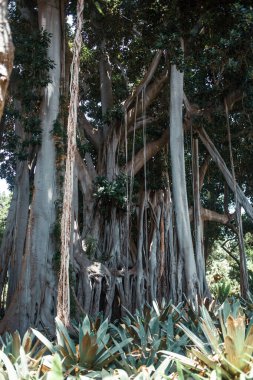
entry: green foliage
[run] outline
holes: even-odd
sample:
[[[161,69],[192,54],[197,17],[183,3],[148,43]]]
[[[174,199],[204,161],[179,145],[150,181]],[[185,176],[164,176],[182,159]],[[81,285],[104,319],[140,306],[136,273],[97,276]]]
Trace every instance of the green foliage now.
[[[94,191],[93,195],[99,203],[101,212],[106,213],[109,211],[112,206],[116,206],[117,208],[122,210],[126,210],[127,204],[127,196],[126,198],[127,190],[127,179],[126,175],[122,173],[117,176],[115,180],[110,181],[105,177],[101,176],[97,177],[94,183]]]
[[[37,146],[41,143],[40,112],[40,105],[42,97],[42,90],[49,82],[49,71],[54,67],[54,63],[47,58],[47,50],[49,46],[51,37],[47,31],[34,28],[27,19],[23,18],[19,9],[11,3],[9,10],[9,16],[12,29],[12,36],[15,49],[15,56],[10,85],[10,95],[7,100],[3,120],[5,130],[0,155],[0,176],[7,179],[10,184],[13,185],[13,177],[15,172],[16,160],[29,160],[29,151]]]
[[[92,373],[88,375],[88,378],[95,378],[95,377],[100,375],[100,378],[110,380],[125,380],[129,379],[142,380],[157,380],[168,379],[168,376],[166,374],[167,370],[171,363],[170,359],[166,358],[162,362],[157,369],[152,365],[148,367],[144,366],[142,366],[136,374],[132,374],[131,376],[125,371],[121,369],[116,369],[107,371],[103,370],[100,374],[96,373],[92,374]]]
[[[218,301],[222,304],[225,300],[230,294],[231,290],[231,286],[229,282],[225,282],[224,280],[214,285],[213,290],[213,294]]]
[[[41,345],[38,340],[36,340],[34,335],[30,329],[25,334],[22,340],[18,332],[17,331],[12,334],[6,333],[4,338],[0,338],[1,349],[0,354],[0,374],[5,376],[7,371],[9,379],[37,379],[42,372],[40,365],[47,348]],[[3,366],[4,363],[6,369]]]
[[[141,367],[146,368],[152,366],[156,369],[161,363],[161,359],[158,355],[158,351],[163,349],[172,350],[175,352],[183,352],[188,339],[184,334],[182,334],[176,325],[181,320],[185,320],[184,313],[182,309],[182,304],[176,307],[171,304],[165,305],[164,303],[160,310],[155,300],[152,307],[145,305],[142,311],[138,311],[133,315],[128,312],[119,326],[111,325],[112,334],[115,334],[115,339],[125,340],[129,336],[131,341],[125,349],[121,351],[121,358],[120,365],[129,375],[133,373],[137,374]]]
[[[197,315],[193,315],[194,320],[189,319],[189,309],[180,304],[177,308],[170,303],[159,308],[156,302],[133,315],[129,311],[119,325],[109,324],[107,320],[101,321],[101,317],[92,320],[86,316],[78,328],[74,326],[75,332],[72,337],[60,321],[56,318],[56,342],[50,342],[41,332],[29,329],[22,340],[17,332],[13,334],[6,334],[4,338],[0,338],[1,347],[0,356],[0,379],[52,380],[75,379],[87,379],[91,378],[119,380],[130,379],[142,380],[183,379],[214,379],[218,380],[227,379],[251,379],[253,371],[253,334],[252,317],[248,325],[242,309],[238,300],[225,301],[218,310],[218,314],[209,314],[205,306],[201,307],[201,315],[198,319],[201,333],[196,334],[191,331]],[[193,344],[187,346],[190,339]],[[188,347],[187,356],[184,349]]]
[[[65,146],[67,138],[66,130],[58,118],[55,122],[54,122],[52,131],[51,132],[52,135],[55,143],[57,155],[57,163],[59,159],[60,162],[61,160],[63,155],[65,159],[65,153],[66,151]]]
[[[121,105],[115,105],[115,106],[107,110],[106,114],[103,117],[103,119],[104,123],[110,125],[114,123],[112,122],[118,121],[122,122],[124,119],[124,112]]]
[[[97,249],[98,244],[98,240],[93,237],[89,235],[87,236],[86,237],[84,241],[85,245],[84,249],[85,251],[85,252],[89,259],[93,259],[95,256]]]
[[[39,333],[35,331],[34,332],[41,341],[51,352],[53,354],[57,352],[61,359],[64,371],[70,374],[75,374],[75,376],[86,373],[90,370],[100,370],[108,367],[110,363],[114,361],[119,355],[120,350],[132,340],[128,338],[116,345],[111,337],[109,333],[109,324],[107,319],[99,325],[99,319],[93,324],[87,316],[86,316],[83,321],[76,330],[78,334],[78,344],[71,338],[67,330],[60,320],[56,318],[56,326],[57,344],[53,345],[43,336]]]
[[[209,284],[210,290],[214,297],[218,299],[220,303],[224,302],[225,298],[231,295],[237,295],[239,292],[239,267],[237,263],[227,253],[221,245],[225,243],[215,242],[213,249],[207,264],[207,280]],[[232,244],[228,242],[225,247],[227,250],[231,251],[236,258],[239,257],[239,254]]]
[[[11,200],[11,194],[9,195],[5,195],[7,194],[3,193],[1,194],[0,195],[0,245],[2,240],[6,224],[6,221]]]
[[[218,370],[219,376],[225,379],[235,378],[242,373],[249,373],[253,367],[252,359],[253,347],[253,327],[250,325],[246,331],[245,316],[239,302],[230,304],[227,300],[219,310],[219,318],[220,328],[218,328],[204,307],[201,308],[200,326],[205,337],[205,341],[201,339],[180,322],[179,324],[181,328],[194,344],[189,353],[189,357],[185,357],[171,352],[167,352],[168,356],[180,361],[184,367],[197,371],[202,371],[206,368],[210,371]]]

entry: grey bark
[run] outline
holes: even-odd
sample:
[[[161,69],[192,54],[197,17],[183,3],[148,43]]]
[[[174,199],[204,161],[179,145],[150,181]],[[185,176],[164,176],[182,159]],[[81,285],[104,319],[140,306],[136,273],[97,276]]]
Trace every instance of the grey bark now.
[[[103,41],[101,45],[101,56],[99,64],[100,80],[101,103],[102,105],[102,114],[105,115],[108,109],[112,107],[113,103],[112,83],[110,82],[112,81],[111,76],[111,65],[108,54],[107,54],[106,50],[105,41]]]
[[[84,0],[79,0],[77,4],[77,28],[74,43],[74,48],[72,66],[70,92],[70,101],[68,123],[67,130],[68,142],[66,164],[63,203],[63,209],[61,225],[61,262],[60,275],[58,285],[57,315],[63,322],[66,326],[70,326],[70,296],[69,273],[69,259],[72,255],[73,243],[73,230],[74,214],[73,209],[74,171],[76,143],[77,115],[79,84],[79,77],[80,55],[82,40],[83,11],[84,5]]]
[[[195,303],[196,297],[200,292],[192,241],[188,209],[188,204],[186,188],[185,174],[184,143],[182,117],[183,89],[183,73],[178,71],[175,65],[172,65],[171,69],[170,92],[170,149],[172,170],[173,199],[175,210],[176,224],[179,249],[184,261],[184,266],[186,281],[187,297]]]
[[[201,128],[197,130],[197,131],[202,142],[206,148],[213,160],[216,164],[223,175],[229,187],[233,192],[235,191],[233,177],[228,168],[225,162],[218,151],[206,132],[204,128]],[[252,221],[253,219],[253,209],[250,203],[239,186],[240,185],[236,184],[236,190],[239,203],[241,204],[245,211],[251,219]]]
[[[244,242],[243,229],[241,213],[241,206],[238,199],[238,195],[236,187],[236,180],[234,164],[233,156],[232,151],[231,134],[230,127],[229,114],[227,101],[225,99],[225,108],[227,123],[227,128],[229,145],[230,159],[231,169],[233,181],[234,188],[234,192],[236,208],[236,218],[238,230],[239,254],[240,252],[240,288],[242,297],[248,298],[249,288],[249,284],[247,268],[246,257]]]
[[[0,5],[0,120],[1,120],[3,112],[7,90],[8,86],[13,65],[14,53],[14,47],[12,41],[11,32],[7,17],[7,4],[8,4],[7,0],[1,0]]]
[[[22,275],[15,293],[6,312],[6,315],[0,324],[0,331],[19,329],[22,335],[28,327],[33,326],[50,330],[53,334],[56,303],[56,277],[53,270],[54,242],[52,231],[55,223],[56,178],[55,165],[55,149],[51,131],[58,114],[59,106],[60,74],[61,70],[60,66],[61,34],[59,1],[55,0],[38,2],[39,26],[52,34],[51,43],[48,49],[48,58],[54,61],[55,67],[49,71],[51,81],[44,90],[40,117],[41,121],[42,137],[41,147],[38,152],[34,183],[34,190],[27,231],[25,248],[22,259]]]
[[[199,281],[200,289],[200,293],[206,296],[211,297],[208,287],[206,279],[205,270],[204,247],[203,236],[203,221],[201,217],[201,210],[200,193],[201,185],[199,167],[199,146],[197,138],[192,138],[192,166],[193,196],[194,206],[193,204],[194,226],[194,236],[195,248],[196,264]]]

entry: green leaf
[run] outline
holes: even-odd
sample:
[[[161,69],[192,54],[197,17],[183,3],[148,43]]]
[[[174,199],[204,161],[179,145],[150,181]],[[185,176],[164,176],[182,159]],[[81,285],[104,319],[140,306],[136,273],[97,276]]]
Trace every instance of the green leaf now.
[[[42,334],[38,331],[34,329],[31,329],[34,335],[46,346],[51,353],[55,353],[56,350],[53,344]]]
[[[62,365],[60,357],[58,354],[55,354],[52,361],[52,368],[48,374],[47,375],[47,380],[62,380],[64,379]]]
[[[97,332],[97,336],[102,342],[103,340],[105,335],[108,330],[109,322],[108,324],[108,319],[106,319],[100,326]]]
[[[55,318],[56,324],[56,329],[60,336],[60,340],[62,343],[62,338],[64,342],[70,356],[75,360],[76,356],[76,349],[75,345],[73,341],[70,337],[66,328],[62,322],[58,317]],[[57,336],[58,338],[58,335]]]
[[[90,321],[89,318],[87,314],[83,320],[82,327],[83,335],[84,335],[88,332],[90,335],[91,329]]]
[[[181,323],[179,323],[179,326],[184,332],[196,345],[200,350],[202,352],[206,354],[207,355],[209,354],[208,350],[205,348],[205,344],[193,333],[185,326]]]

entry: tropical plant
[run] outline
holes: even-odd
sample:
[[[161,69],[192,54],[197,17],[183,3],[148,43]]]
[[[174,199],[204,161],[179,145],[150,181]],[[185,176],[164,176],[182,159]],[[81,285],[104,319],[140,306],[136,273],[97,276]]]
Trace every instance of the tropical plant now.
[[[252,372],[253,334],[253,326],[249,325],[246,331],[245,316],[241,307],[239,301],[230,304],[227,300],[219,310],[219,314],[220,330],[212,320],[204,305],[201,310],[200,326],[207,341],[202,340],[181,323],[179,325],[183,331],[191,340],[195,346],[190,349],[188,358],[171,352],[163,352],[170,357],[180,361],[182,364],[188,368],[201,371],[206,368],[210,370],[215,370],[221,377],[226,379],[237,378],[240,374]]]
[[[168,377],[166,374],[166,372],[169,367],[171,363],[171,359],[165,358],[162,362],[157,369],[153,365],[140,367],[137,373],[130,374],[122,369],[116,369],[107,371],[105,370],[101,371],[100,373],[96,372],[88,374],[84,379],[97,377],[108,380],[125,380],[129,379],[142,380],[158,380],[167,379]]]
[[[31,329],[29,329],[21,340],[20,334],[17,331],[12,334],[6,333],[4,338],[0,337],[1,351],[1,359],[7,369],[6,362],[10,361],[13,367],[19,376],[24,377],[28,376],[28,374],[36,376],[44,372],[41,364],[43,357],[47,350],[47,347],[41,345],[40,341],[36,339]],[[12,366],[9,365],[8,368]]]
[[[184,352],[184,348],[188,340],[187,336],[180,331],[178,327],[176,327],[176,323],[183,319],[186,321],[182,307],[182,303],[175,307],[170,303],[166,305],[163,302],[161,309],[154,300],[152,307],[146,304],[142,311],[138,311],[133,315],[126,309],[126,316],[122,318],[123,322],[120,326],[110,325],[115,340],[124,341],[128,338],[132,339],[124,349],[120,349],[121,355],[121,359],[119,363],[119,367],[124,369],[129,375],[134,373],[137,374],[143,367],[147,368],[151,366],[156,368],[162,363],[158,355],[158,351],[164,349],[171,350],[175,352]]]
[[[229,295],[231,291],[231,287],[230,283],[225,281],[222,281],[214,285],[215,295],[216,297],[220,303],[223,303]]]
[[[7,217],[11,199],[11,195],[6,195],[5,193],[1,193],[0,196],[0,241],[1,243],[2,239],[4,233],[6,222]]]
[[[45,374],[41,375],[41,366],[37,367],[37,369],[31,370],[29,367],[29,363],[30,359],[28,355],[26,355],[23,348],[21,346],[20,355],[20,361],[13,364],[6,354],[2,351],[0,351],[0,379],[3,380],[49,380],[63,380],[64,378],[62,368],[62,364],[58,354],[54,355],[52,358],[51,364],[52,368],[48,371]]]
[[[122,341],[116,344],[109,334],[109,324],[107,319],[104,321],[97,327],[100,320],[98,320],[94,323],[91,322],[88,316],[86,316],[81,324],[75,328],[78,335],[78,344],[71,338],[67,329],[60,320],[61,319],[56,318],[56,331],[57,341],[55,345],[53,344],[41,334],[37,331],[33,330],[35,335],[36,335],[52,354],[58,353],[59,357],[61,358],[64,372],[68,375],[73,374],[78,375],[87,373],[91,370],[100,370],[103,368],[108,368],[109,364],[116,360],[122,348],[131,342],[131,338],[126,338]]]

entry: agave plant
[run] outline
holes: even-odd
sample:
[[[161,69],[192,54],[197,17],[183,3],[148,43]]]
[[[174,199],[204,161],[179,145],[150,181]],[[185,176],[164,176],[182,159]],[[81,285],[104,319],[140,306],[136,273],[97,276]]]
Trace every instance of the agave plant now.
[[[171,352],[162,352],[170,357],[180,361],[188,368],[194,368],[201,371],[206,367],[219,373],[222,378],[230,379],[235,378],[241,374],[248,373],[253,368],[252,364],[253,342],[253,326],[249,326],[246,332],[245,316],[239,303],[231,306],[227,301],[219,311],[219,317],[221,330],[216,327],[205,307],[202,306],[201,311],[200,326],[206,338],[206,342],[202,340],[181,323],[179,325],[184,332],[192,341],[196,346],[190,350],[189,357],[185,357]]]
[[[51,370],[41,376],[39,367],[36,371],[29,368],[29,357],[25,353],[23,348],[21,346],[20,353],[20,361],[18,360],[13,364],[6,354],[2,351],[0,351],[0,380],[64,380],[61,361],[57,354],[52,357],[52,366]]]
[[[47,350],[46,346],[42,346],[40,342],[36,339],[31,329],[29,329],[25,334],[22,340],[18,332],[17,331],[12,334],[6,333],[4,338],[0,337],[1,351],[0,350],[1,358],[1,363],[4,364],[5,368],[13,369],[13,374],[16,370],[16,375],[20,378],[29,378],[29,376],[34,376],[37,378],[43,372],[41,367],[41,363],[44,355]],[[5,369],[1,368],[1,374],[6,373]],[[8,368],[6,364],[6,363],[8,363]]]
[[[157,380],[168,379],[168,377],[165,373],[171,363],[171,359],[167,358],[159,365],[157,369],[152,365],[148,367],[144,366],[140,367],[137,372],[129,375],[125,370],[120,369],[108,370],[110,371],[102,370],[101,372],[91,373],[84,377],[80,377],[80,380],[85,380],[92,378],[97,378],[105,380],[125,380],[129,379],[140,380]]]
[[[54,345],[38,332],[34,330],[34,333],[51,352],[53,354],[58,353],[62,361],[63,368],[66,375],[76,374],[75,376],[79,375],[83,373],[87,373],[91,370],[101,370],[102,368],[106,368],[116,359],[120,352],[118,352],[132,340],[129,337],[115,345],[115,344],[109,333],[109,324],[107,319],[95,330],[94,325],[91,324],[90,320],[87,315],[77,329],[78,335],[78,343],[75,342],[70,336],[66,328],[60,320],[61,319],[56,318],[56,327],[57,343]],[[49,360],[48,366],[51,367]]]
[[[157,354],[159,350],[166,349],[176,352],[183,352],[185,346],[188,340],[187,336],[180,331],[176,326],[176,322],[183,319],[183,311],[180,304],[178,308],[170,304],[168,305],[163,304],[160,309],[157,302],[153,302],[152,307],[148,305],[144,306],[143,311],[138,311],[133,315],[127,311],[120,326],[110,325],[112,333],[116,341],[123,341],[130,337],[131,341],[124,349],[120,349],[121,355],[121,359],[118,366],[126,371],[129,375],[134,373],[137,375],[140,368],[150,368],[150,366],[158,367],[161,362],[160,358]]]

